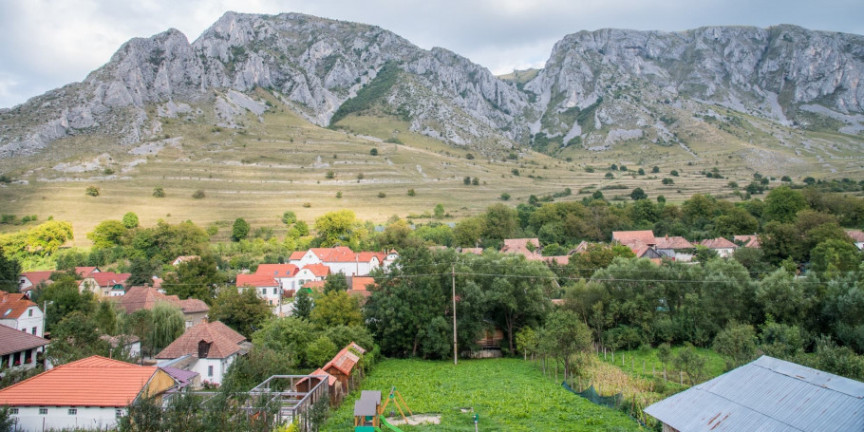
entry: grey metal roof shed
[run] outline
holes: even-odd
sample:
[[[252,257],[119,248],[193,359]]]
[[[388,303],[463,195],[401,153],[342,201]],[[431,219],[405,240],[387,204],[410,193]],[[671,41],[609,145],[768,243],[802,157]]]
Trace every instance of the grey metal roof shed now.
[[[755,361],[647,407],[644,411],[664,423],[664,430],[674,430],[682,432],[710,431],[714,432],[733,431],[838,431],[864,431],[864,383],[789,362],[762,355]]]
[[[377,408],[381,400],[381,391],[361,391],[361,398],[355,402],[354,415],[355,417],[362,416],[377,416]]]

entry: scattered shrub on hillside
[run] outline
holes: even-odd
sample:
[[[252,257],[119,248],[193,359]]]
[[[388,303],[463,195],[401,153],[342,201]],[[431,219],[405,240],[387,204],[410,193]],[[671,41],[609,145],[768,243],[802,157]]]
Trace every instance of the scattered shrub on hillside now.
[[[466,159],[471,160],[475,159],[474,155],[471,153],[467,153],[466,155]]]
[[[595,171],[596,170],[592,167],[589,166],[584,168],[585,172],[590,173],[594,173]]]
[[[671,170],[670,172],[670,176],[671,175],[676,177],[680,175],[679,174],[677,170]]]
[[[94,186],[91,185],[86,188],[85,193],[86,195],[94,197],[98,197],[100,194],[100,190],[98,187]]]
[[[613,173],[612,172],[608,172],[605,174],[605,178],[610,179],[614,179],[615,177]]]
[[[471,183],[471,178],[470,176],[466,176],[463,180],[464,185],[470,185]]]
[[[165,197],[165,192],[163,188],[164,187],[158,186],[153,188],[152,196],[157,198],[161,198]]]
[[[504,201],[508,201],[511,197],[511,195],[510,194],[505,192],[501,194],[500,199]]]
[[[475,186],[479,185],[479,179],[476,177],[474,177],[471,182],[471,184]]]
[[[654,173],[659,173],[660,170],[658,166],[653,166],[651,172]]]
[[[408,189],[407,194],[408,196],[413,197],[417,194],[413,188],[410,189]]]
[[[362,180],[363,180],[365,176],[363,176],[365,175],[361,172],[357,174],[357,179],[358,183]]]
[[[311,207],[311,203],[309,202],[305,202],[301,205],[305,208],[309,208]]]
[[[520,174],[519,170],[514,168],[514,169],[511,170],[511,173],[515,176],[519,176]]]
[[[202,199],[206,197],[206,196],[205,192],[201,189],[197,189],[192,195],[192,198],[195,199]]]
[[[325,175],[326,178],[329,179],[334,179],[335,177],[335,172],[332,170],[328,170]]]
[[[386,196],[387,195],[383,192],[379,192],[377,196],[379,197],[377,198],[385,198]]]
[[[665,185],[672,185],[674,184],[674,180],[670,178],[663,178],[662,180],[662,184]]]
[[[377,156],[378,154],[378,149],[376,148],[372,148],[370,151],[370,155],[373,156]]]
[[[639,175],[645,175],[645,172],[643,168],[639,168],[637,172],[638,172]]]
[[[342,197],[343,196],[341,191],[337,191],[336,195],[335,195],[337,199],[341,199]]]

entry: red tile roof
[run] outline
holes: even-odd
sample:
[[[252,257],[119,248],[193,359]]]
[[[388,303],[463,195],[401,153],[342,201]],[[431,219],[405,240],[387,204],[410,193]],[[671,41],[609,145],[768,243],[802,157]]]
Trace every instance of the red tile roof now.
[[[318,368],[313,372],[308,375],[322,375],[327,377],[328,385],[332,386],[337,382],[337,378],[320,368]],[[306,377],[302,378],[296,382],[295,387],[300,384],[310,379],[310,378],[317,379],[312,377]]]
[[[4,291],[0,291],[0,319],[18,319],[28,308],[38,306],[22,293],[7,293]]]
[[[158,291],[156,288],[143,286],[136,286],[130,288],[124,296],[109,297],[109,300],[117,302],[120,306],[124,308],[127,314],[131,314],[140,309],[152,309],[159,301],[168,302],[180,307],[184,313],[193,313],[209,311],[209,307],[203,301],[196,299],[191,299],[181,300],[175,295],[166,295]]]
[[[315,248],[309,249],[323,262],[355,262],[357,256],[350,248],[343,246],[337,246],[339,247],[327,248]]]
[[[641,231],[613,231],[613,241],[617,241],[623,245],[628,245],[635,242],[640,242],[646,245],[653,245],[657,243],[652,230],[643,230]]]
[[[315,280],[317,281],[309,281],[304,284],[303,284],[302,288],[307,288],[322,291],[325,284],[325,281],[322,280],[320,281]]]
[[[757,248],[755,249],[761,248],[761,246],[757,235],[736,235],[733,237],[733,241],[742,243],[744,248]]]
[[[726,239],[721,237],[717,237],[719,238],[702,240],[699,244],[706,247],[710,249],[724,249],[728,248],[737,249],[738,247],[737,245]]]
[[[305,269],[307,269],[313,273],[317,277],[327,277],[330,273],[330,268],[323,264],[310,264],[303,267]]]
[[[378,262],[381,263],[387,258],[387,254],[382,252],[360,252],[356,254],[357,258],[356,257],[357,261],[362,262],[370,262],[373,258],[377,258]]]
[[[661,237],[656,237],[656,249],[690,249],[696,247],[684,238],[680,236],[671,236],[673,237],[668,236]]]
[[[483,253],[483,248],[462,248],[461,251],[462,254],[471,254],[482,255]]]
[[[33,271],[29,272],[22,272],[21,275],[22,277],[26,277],[34,286],[46,281],[48,281],[53,273],[53,271]]]
[[[289,260],[298,260],[302,259],[305,255],[307,251],[295,251],[289,256]]]
[[[76,273],[79,277],[84,278],[91,276],[94,273],[98,272],[98,268],[96,267],[76,267],[75,270]]]
[[[131,275],[130,273],[96,272],[98,273],[93,273],[88,277],[92,277],[100,287],[112,287],[115,285],[124,285]]]
[[[255,287],[278,287],[279,283],[274,278],[273,274],[260,274],[257,273],[253,274],[237,274],[236,285],[238,287],[248,286]]]
[[[368,291],[367,288],[368,285],[375,285],[375,281],[373,277],[365,277],[353,276],[352,279],[352,283],[351,290],[356,291]]]
[[[352,351],[352,349],[356,350],[358,348],[362,349],[353,342],[344,348],[331,360],[321,369],[329,371],[332,367],[346,375],[350,376],[354,366],[359,362],[359,356]],[[364,351],[359,353],[362,354]]]
[[[261,275],[268,275],[273,278],[280,277],[292,277],[296,275],[299,270],[294,264],[260,264],[254,274]]]
[[[17,406],[68,406],[125,407],[134,401],[142,391],[158,369],[154,367],[140,366],[98,356],[94,356],[62,365],[4,389],[0,390],[0,405]]]
[[[864,231],[856,229],[848,229],[847,231],[846,229],[846,234],[856,242],[864,242]]]
[[[226,358],[238,352],[241,348],[240,343],[246,340],[245,337],[218,321],[210,322],[205,321],[190,328],[182,335],[157,354],[154,358],[161,359],[172,359],[187,355],[191,355],[197,357],[198,353],[199,342],[203,341],[211,344],[206,358]]]
[[[4,355],[23,351],[47,345],[49,341],[43,338],[4,325],[0,325],[0,355]]]

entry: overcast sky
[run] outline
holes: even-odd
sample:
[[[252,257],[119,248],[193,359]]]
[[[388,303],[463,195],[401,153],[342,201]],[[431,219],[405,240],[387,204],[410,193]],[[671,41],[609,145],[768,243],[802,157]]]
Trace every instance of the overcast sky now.
[[[330,18],[376,25],[399,34],[422,48],[444,47],[488,68],[495,73],[505,73],[517,68],[542,67],[554,43],[568,33],[609,27],[645,30],[679,31],[708,25],[750,25],[764,27],[781,23],[798,25],[811,29],[864,34],[864,0],[456,0],[52,0],[0,0],[0,107],[10,107],[53,88],[84,79],[89,72],[106,63],[121,44],[133,37],[148,37],[172,27],[184,32],[191,42],[226,11],[273,14],[283,12],[299,12]]]

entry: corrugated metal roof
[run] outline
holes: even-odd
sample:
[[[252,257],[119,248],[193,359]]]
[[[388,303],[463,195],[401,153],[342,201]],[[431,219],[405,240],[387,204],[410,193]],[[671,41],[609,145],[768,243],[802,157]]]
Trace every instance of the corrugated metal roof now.
[[[864,383],[763,355],[757,360],[650,406],[645,409],[646,413],[682,432],[707,431],[864,431]]]

